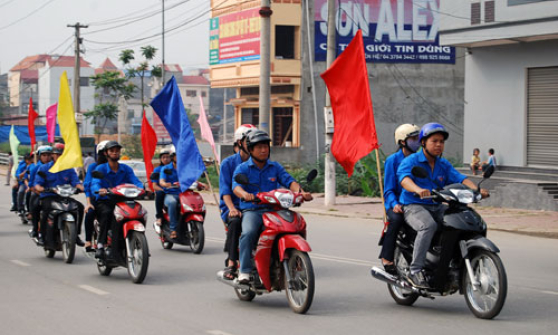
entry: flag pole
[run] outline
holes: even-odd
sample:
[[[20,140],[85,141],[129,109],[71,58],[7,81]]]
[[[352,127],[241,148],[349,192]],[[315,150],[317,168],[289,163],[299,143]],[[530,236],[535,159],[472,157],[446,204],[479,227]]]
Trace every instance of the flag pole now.
[[[384,222],[387,222],[387,215],[385,207],[385,203],[383,187],[383,179],[380,165],[379,150],[380,149],[375,149],[376,156],[376,160],[378,175],[378,182],[380,189],[382,204],[383,212]]]
[[[204,171],[204,174],[208,183],[211,192],[215,202],[217,206],[218,209],[219,203],[216,196],[215,195],[210,179],[208,174],[207,171]]]

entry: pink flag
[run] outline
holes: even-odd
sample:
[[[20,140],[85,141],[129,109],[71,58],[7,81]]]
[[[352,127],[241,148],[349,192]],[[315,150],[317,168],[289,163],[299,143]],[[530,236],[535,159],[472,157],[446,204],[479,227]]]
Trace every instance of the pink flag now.
[[[48,142],[50,143],[54,143],[55,139],[56,118],[57,116],[57,103],[55,103],[47,109],[46,113],[47,123],[46,121],[46,126],[48,137]]]
[[[220,161],[218,156],[216,152],[214,140],[210,126],[209,126],[207,118],[205,112],[203,102],[201,95],[200,96],[200,112],[199,117],[197,121],[199,123],[201,131],[201,135],[203,139],[204,139],[211,144],[214,154],[215,157],[220,165]]]

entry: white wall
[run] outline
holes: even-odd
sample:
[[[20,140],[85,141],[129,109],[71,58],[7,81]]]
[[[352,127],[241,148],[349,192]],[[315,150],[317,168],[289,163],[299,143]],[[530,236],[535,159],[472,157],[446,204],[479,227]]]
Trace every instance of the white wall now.
[[[471,55],[466,56],[465,75],[465,98],[464,133],[464,162],[469,163],[473,149],[478,146],[481,150],[481,155],[484,160],[490,147],[495,148],[497,160],[500,165],[517,166],[526,166],[526,108],[527,68],[538,67],[558,66],[558,43],[551,41],[528,43],[516,45],[479,48],[474,48]]]

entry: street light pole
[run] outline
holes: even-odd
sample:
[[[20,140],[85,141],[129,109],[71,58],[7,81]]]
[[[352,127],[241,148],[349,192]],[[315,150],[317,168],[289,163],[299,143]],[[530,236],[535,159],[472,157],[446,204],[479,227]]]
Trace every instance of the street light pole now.
[[[331,152],[331,147],[333,136],[333,116],[331,106],[331,102],[329,93],[326,87],[326,99],[324,111],[325,111],[326,128],[325,145],[326,149],[324,191],[324,204],[327,206],[335,205],[336,189],[336,183],[335,166],[336,162]],[[327,56],[326,61],[327,67],[328,69],[336,58],[336,32],[335,19],[336,15],[335,4],[335,0],[328,0],[327,47]]]
[[[270,46],[271,24],[271,18],[272,13],[270,0],[262,0],[259,13],[261,17],[260,46],[260,76],[259,99],[259,129],[264,131],[270,135],[270,94]]]
[[[164,7],[165,0],[162,0],[162,83],[161,87],[163,87],[165,83],[165,5]]]
[[[80,28],[88,28],[88,25],[82,25],[81,26],[79,22],[74,25],[67,24],[67,27],[75,28],[75,51],[74,78],[74,113],[76,114],[80,113],[80,45],[82,41],[80,37]],[[83,128],[83,122],[82,125]]]

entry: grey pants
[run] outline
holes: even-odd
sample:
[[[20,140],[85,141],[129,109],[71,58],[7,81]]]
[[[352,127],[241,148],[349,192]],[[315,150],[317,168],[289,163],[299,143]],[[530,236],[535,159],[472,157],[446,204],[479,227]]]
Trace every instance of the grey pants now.
[[[427,252],[438,226],[438,222],[443,222],[443,217],[446,207],[442,204],[428,205],[412,204],[404,206],[404,216],[406,221],[417,233],[414,243],[413,260],[410,267],[411,273],[416,273],[423,269],[425,262]]]

